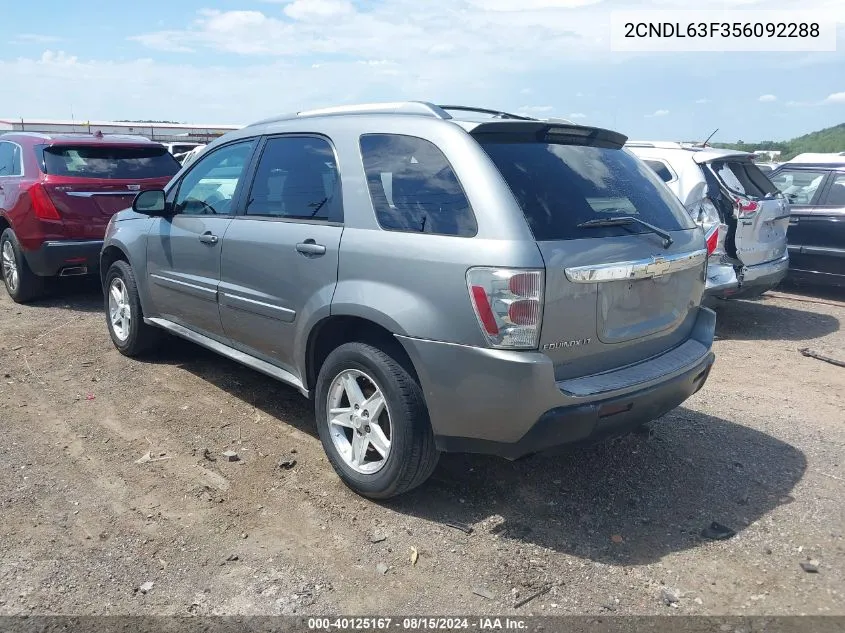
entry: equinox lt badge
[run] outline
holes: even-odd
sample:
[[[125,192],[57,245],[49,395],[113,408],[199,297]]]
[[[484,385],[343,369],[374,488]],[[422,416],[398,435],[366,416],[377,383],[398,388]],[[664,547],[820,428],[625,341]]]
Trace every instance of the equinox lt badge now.
[[[587,345],[591,343],[592,338],[581,339],[568,341],[560,341],[543,345],[541,349],[544,351],[576,347]]]

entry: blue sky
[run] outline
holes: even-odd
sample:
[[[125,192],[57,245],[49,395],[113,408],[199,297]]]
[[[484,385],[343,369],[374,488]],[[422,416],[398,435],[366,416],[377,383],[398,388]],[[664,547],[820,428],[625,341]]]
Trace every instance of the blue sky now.
[[[845,121],[845,3],[840,0],[806,0],[800,4],[808,19],[839,19],[837,52],[821,53],[613,53],[608,43],[610,10],[702,8],[698,0],[344,0],[157,0],[109,4],[41,0],[35,19],[31,4],[13,3],[4,8],[0,31],[0,75],[3,79],[0,117],[79,119],[150,118],[203,123],[246,123],[272,114],[341,103],[409,99],[477,105],[573,120],[617,129],[636,139],[695,140],[719,128],[716,141],[785,139]],[[749,9],[797,8],[789,0],[733,0],[731,5]],[[729,6],[710,2],[706,8]]]

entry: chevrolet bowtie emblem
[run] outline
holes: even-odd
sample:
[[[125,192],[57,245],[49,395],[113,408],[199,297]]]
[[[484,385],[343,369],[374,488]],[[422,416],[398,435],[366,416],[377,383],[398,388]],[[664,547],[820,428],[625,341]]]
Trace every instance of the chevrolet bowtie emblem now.
[[[658,277],[667,273],[671,267],[671,263],[663,257],[654,256],[651,263],[646,266],[646,272],[648,276]]]

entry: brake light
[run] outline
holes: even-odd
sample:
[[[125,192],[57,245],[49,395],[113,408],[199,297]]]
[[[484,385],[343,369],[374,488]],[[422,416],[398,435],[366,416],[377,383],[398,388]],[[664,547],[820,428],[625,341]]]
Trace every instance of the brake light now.
[[[751,217],[759,210],[760,206],[756,201],[751,200],[738,196],[734,196],[734,202],[738,218],[747,218]]]
[[[718,246],[719,238],[719,232],[720,225],[714,225],[706,235],[706,240],[707,250],[708,256],[713,254]]]
[[[543,270],[523,270],[488,268],[471,268],[467,274],[467,282],[472,305],[481,328],[489,344],[495,348],[528,349],[534,348],[538,346],[543,304]]]
[[[29,190],[30,198],[35,216],[43,220],[60,220],[61,218],[57,210],[45,188],[39,183],[35,183]]]

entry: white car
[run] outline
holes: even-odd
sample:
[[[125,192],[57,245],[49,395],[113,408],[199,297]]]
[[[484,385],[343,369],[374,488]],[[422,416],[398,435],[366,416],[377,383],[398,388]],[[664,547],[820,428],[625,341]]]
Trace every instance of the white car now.
[[[759,295],[776,286],[786,275],[789,262],[786,237],[790,213],[788,201],[753,161],[754,154],[706,147],[692,147],[670,142],[629,141],[625,146],[655,171],[680,200],[706,233],[709,253],[706,294],[713,297],[726,298]]]

